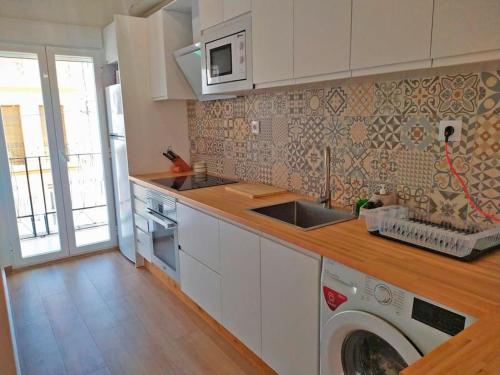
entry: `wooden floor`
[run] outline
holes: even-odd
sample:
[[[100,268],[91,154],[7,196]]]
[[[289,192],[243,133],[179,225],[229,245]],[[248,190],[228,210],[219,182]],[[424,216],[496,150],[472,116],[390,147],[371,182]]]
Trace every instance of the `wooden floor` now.
[[[12,274],[8,279],[13,308],[18,347],[23,375],[102,375],[231,374],[259,374],[259,369],[254,366],[172,294],[149,272],[135,267],[116,251]]]

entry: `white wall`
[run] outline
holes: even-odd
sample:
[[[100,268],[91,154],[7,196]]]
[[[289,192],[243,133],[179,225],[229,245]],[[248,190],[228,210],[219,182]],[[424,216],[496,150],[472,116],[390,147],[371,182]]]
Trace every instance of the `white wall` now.
[[[137,2],[137,0],[0,0],[0,17],[9,17],[68,24],[87,26],[102,27],[111,22],[114,14],[127,14],[131,4]]]

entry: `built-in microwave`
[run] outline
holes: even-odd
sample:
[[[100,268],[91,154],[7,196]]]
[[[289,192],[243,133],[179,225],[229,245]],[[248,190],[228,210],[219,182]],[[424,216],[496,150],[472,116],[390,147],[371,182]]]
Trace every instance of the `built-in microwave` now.
[[[202,90],[203,94],[213,94],[228,93],[253,89],[252,71],[251,34],[251,15],[247,14],[242,16],[205,30],[202,36]]]

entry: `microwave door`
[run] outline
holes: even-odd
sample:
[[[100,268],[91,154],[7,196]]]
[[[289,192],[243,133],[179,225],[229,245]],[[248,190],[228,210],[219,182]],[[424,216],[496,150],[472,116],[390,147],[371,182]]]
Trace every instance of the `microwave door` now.
[[[211,46],[207,52],[207,71],[208,84],[213,84],[220,83],[224,82],[228,80],[232,80],[231,77],[233,74],[233,63],[232,52],[233,50],[232,43],[229,42],[218,46]]]

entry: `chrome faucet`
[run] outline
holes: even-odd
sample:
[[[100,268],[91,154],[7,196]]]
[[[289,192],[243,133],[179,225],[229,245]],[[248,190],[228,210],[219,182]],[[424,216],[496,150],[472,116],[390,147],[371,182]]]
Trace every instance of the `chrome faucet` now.
[[[323,204],[325,208],[331,209],[332,207],[331,197],[330,174],[331,148],[327,146],[324,151],[324,164],[325,174],[324,189],[323,196],[319,199],[318,203]]]

